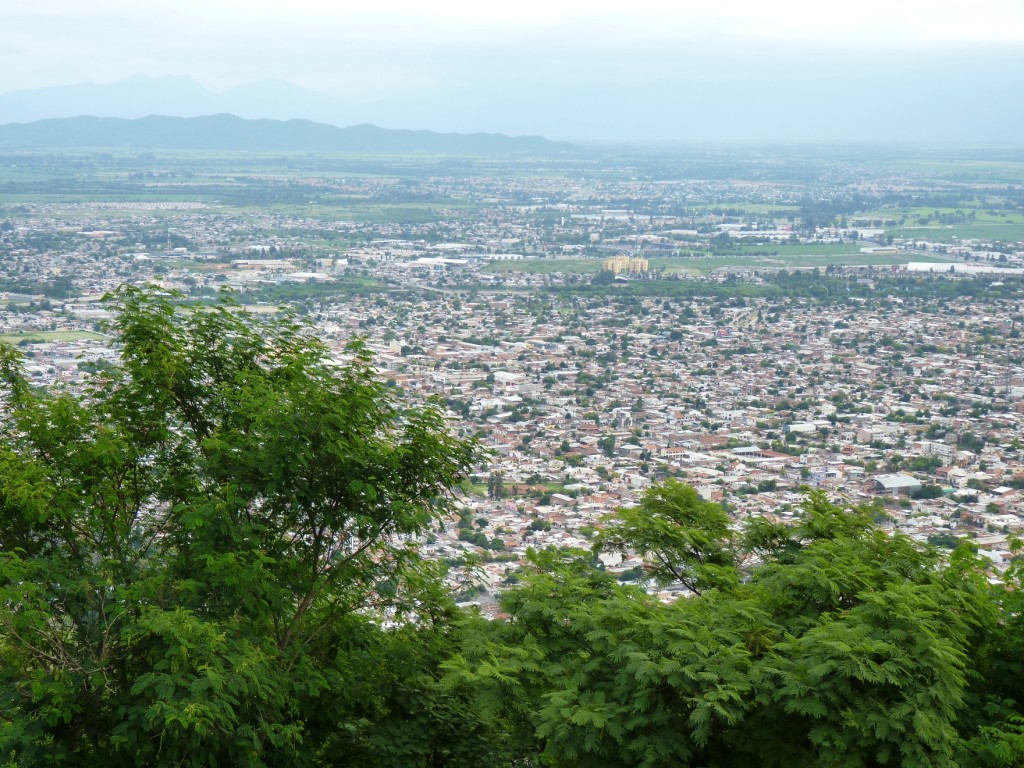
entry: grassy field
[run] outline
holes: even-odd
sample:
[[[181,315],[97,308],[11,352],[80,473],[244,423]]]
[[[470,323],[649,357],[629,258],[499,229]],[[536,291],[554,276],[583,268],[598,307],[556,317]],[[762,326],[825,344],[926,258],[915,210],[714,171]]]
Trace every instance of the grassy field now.
[[[924,227],[907,227],[887,229],[886,232],[896,238],[908,238],[951,243],[957,240],[972,239],[997,241],[1024,241],[1024,222],[1014,223],[964,224],[928,226]]]
[[[667,273],[686,274],[707,274],[717,269],[733,267],[768,268],[802,268],[836,266],[881,266],[907,263],[911,261],[921,261],[942,263],[949,260],[930,255],[878,255],[844,251],[833,253],[823,253],[819,247],[802,254],[771,256],[718,256],[691,258],[650,258],[650,265],[653,270],[662,270]],[[487,273],[514,272],[537,274],[549,274],[559,272],[573,274],[594,274],[601,270],[601,258],[587,259],[552,259],[494,262],[483,268]]]
[[[109,338],[102,334],[88,331],[26,331],[0,335],[0,341],[10,344],[17,344],[21,342],[64,342],[94,340],[105,340]]]
[[[944,242],[967,239],[1014,241],[1024,239],[1024,215],[1015,212],[999,210],[998,205],[991,207],[983,203],[975,206],[949,207],[921,207],[877,209],[854,215],[853,219],[875,219],[896,222],[886,228],[887,234],[900,238],[916,238]],[[974,219],[945,225],[938,217],[955,216],[973,214]]]
[[[272,207],[275,214],[326,221],[353,221],[365,223],[426,223],[439,221],[453,211],[474,210],[477,205],[433,202],[391,204],[370,202],[354,204],[350,202],[334,204],[327,202],[315,202],[304,204],[280,203]],[[267,213],[267,207],[258,205],[242,205],[232,209],[234,213],[263,214]]]
[[[929,207],[925,206],[909,207],[892,207],[871,210],[849,216],[854,219],[871,218],[902,220],[912,223],[916,218],[931,216],[937,213],[941,215],[969,214],[974,212],[974,223],[980,224],[997,223],[1005,223],[1007,219],[1019,222],[1024,221],[1024,215],[1002,210],[994,210],[990,206],[976,204],[972,206],[944,207]]]
[[[1012,184],[1020,184],[1024,176],[1024,163],[1020,159],[1004,158],[988,160],[958,158],[942,159],[911,158],[901,162],[882,164],[897,171],[920,174],[938,180],[953,180],[969,183],[995,185]]]
[[[862,246],[857,243],[802,243],[794,244],[786,243],[784,244],[761,244],[743,245],[719,252],[717,256],[761,254],[770,254],[774,257],[784,258],[799,256],[832,256],[854,254],[859,254]]]
[[[706,208],[706,211],[717,215],[726,212],[741,212],[748,215],[783,215],[794,213],[799,210],[799,206],[781,204],[744,202],[724,203],[711,200],[703,202],[694,202],[693,207],[703,212]]]
[[[77,220],[96,219],[133,219],[143,215],[156,218],[169,218],[189,213],[211,216],[262,216],[271,211],[275,214],[325,222],[346,221],[375,223],[419,224],[439,221],[455,212],[474,209],[472,205],[438,202],[391,204],[353,204],[347,201],[340,203],[325,201],[302,203],[287,202],[281,203],[272,202],[265,205],[224,202],[211,193],[203,196],[166,193],[125,194],[81,193],[5,193],[0,189],[0,205],[44,204],[56,206],[73,204],[73,208],[55,210],[48,214],[56,218]],[[162,208],[161,203],[198,202],[204,206],[190,211]],[[90,206],[90,204],[122,203],[124,207]]]
[[[511,272],[518,272],[536,274],[548,274],[560,272],[578,274],[591,274],[599,272],[602,267],[602,258],[584,258],[582,259],[531,259],[515,261],[494,261],[483,267],[482,271],[494,273]]]
[[[651,266],[669,273],[690,274],[705,274],[721,268],[744,267],[763,269],[803,268],[837,266],[881,266],[903,264],[913,261],[944,262],[949,260],[929,255],[879,255],[855,253],[828,255],[819,253],[800,256],[778,257],[743,257],[729,256],[692,259],[651,259]]]

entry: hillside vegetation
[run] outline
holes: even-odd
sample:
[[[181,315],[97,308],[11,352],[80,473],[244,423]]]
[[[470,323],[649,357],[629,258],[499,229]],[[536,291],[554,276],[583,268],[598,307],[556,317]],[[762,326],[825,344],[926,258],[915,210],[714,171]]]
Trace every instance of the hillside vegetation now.
[[[723,510],[675,481],[651,489],[636,508],[619,511],[596,537],[594,551],[539,551],[502,597],[503,616],[492,622],[456,606],[442,580],[444,565],[420,560],[415,542],[436,523],[473,456],[473,444],[450,436],[438,407],[403,403],[375,375],[363,346],[354,343],[342,368],[294,317],[248,315],[227,301],[185,308],[175,296],[127,287],[111,297],[122,363],[96,369],[87,392],[38,390],[23,376],[19,351],[0,345],[3,414],[0,445],[0,764],[32,766],[691,766],[1019,766],[1024,762],[1024,603],[1019,565],[1011,565],[1004,584],[989,584],[983,559],[966,546],[945,555],[878,527],[875,508],[840,508],[810,492],[795,526],[752,517],[739,529]],[[598,551],[642,553],[652,582],[686,587],[689,595],[667,603],[602,571]]]

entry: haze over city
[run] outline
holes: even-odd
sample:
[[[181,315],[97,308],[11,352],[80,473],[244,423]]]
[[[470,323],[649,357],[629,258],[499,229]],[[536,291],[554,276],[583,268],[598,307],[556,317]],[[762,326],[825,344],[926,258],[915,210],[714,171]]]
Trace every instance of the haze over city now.
[[[1014,95],[1024,91],[1024,6],[1008,1],[975,6],[954,3],[880,2],[818,4],[795,1],[765,4],[736,0],[711,4],[536,2],[471,6],[393,1],[354,11],[315,0],[287,4],[225,0],[140,6],[119,0],[84,5],[59,1],[9,9],[0,35],[0,123],[73,116],[92,105],[105,116],[141,117],[153,113],[196,115],[219,109],[247,117],[306,118],[338,125],[372,122],[386,127],[535,134],[567,140],[1008,141],[1019,136],[1024,125],[1024,108]],[[83,83],[97,84],[86,91],[49,90]]]

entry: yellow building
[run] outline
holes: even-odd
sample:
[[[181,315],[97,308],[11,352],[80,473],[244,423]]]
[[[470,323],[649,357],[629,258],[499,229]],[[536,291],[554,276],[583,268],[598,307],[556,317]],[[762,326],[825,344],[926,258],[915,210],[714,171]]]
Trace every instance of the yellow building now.
[[[613,272],[615,274],[625,273],[630,274],[639,274],[646,273],[649,267],[648,260],[644,258],[634,258],[626,256],[615,256],[603,260],[602,265],[604,270]]]

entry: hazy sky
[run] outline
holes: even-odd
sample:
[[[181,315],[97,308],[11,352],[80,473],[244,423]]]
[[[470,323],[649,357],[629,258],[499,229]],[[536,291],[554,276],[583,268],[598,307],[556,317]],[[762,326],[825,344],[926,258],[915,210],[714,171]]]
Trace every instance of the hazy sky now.
[[[613,0],[517,0],[513,2],[452,2],[432,0],[373,0],[357,3],[332,0],[187,0],[143,3],[133,0],[40,0],[33,2],[5,0],[0,29],[0,91],[86,81],[111,81],[135,74],[190,74],[208,87],[223,88],[254,80],[281,79],[349,98],[399,97],[410,92],[509,80],[553,79],[570,84],[584,81],[679,78],[695,65],[728,72],[748,67],[754,55],[813,58],[845,52],[866,55],[872,52],[1024,45],[1024,3],[1020,0],[853,0]]]
[[[311,118],[339,124],[372,121],[386,126],[544,134],[559,138],[639,138],[908,139],[1020,140],[1024,135],[1024,0],[536,0],[453,2],[446,0],[255,0],[88,0],[0,0],[0,93],[90,81],[105,84],[135,75],[187,75],[216,92],[251,82],[284,81],[336,97],[334,111],[290,106],[286,98],[257,97],[277,111],[246,116]]]

